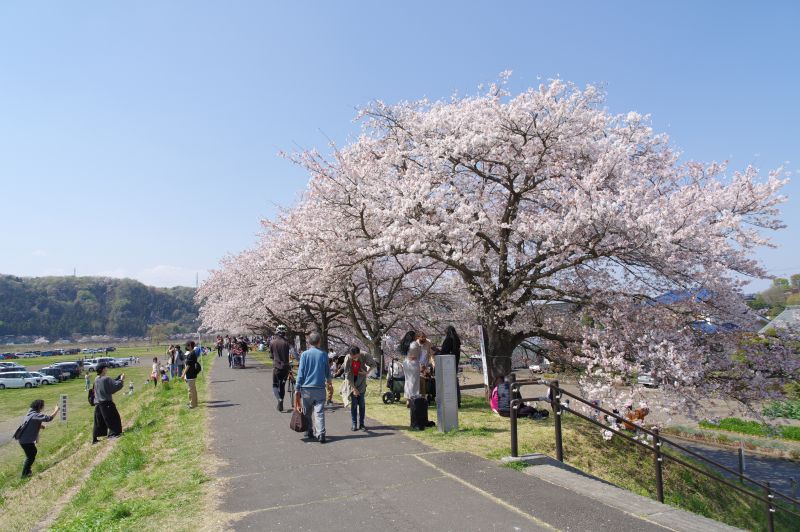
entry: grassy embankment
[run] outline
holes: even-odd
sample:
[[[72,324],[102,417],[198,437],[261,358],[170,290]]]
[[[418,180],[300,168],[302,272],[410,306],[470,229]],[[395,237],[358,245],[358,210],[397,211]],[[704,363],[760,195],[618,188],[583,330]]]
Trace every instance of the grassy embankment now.
[[[367,416],[404,431],[410,436],[438,449],[470,452],[492,459],[497,459],[510,455],[509,420],[492,414],[485,398],[463,395],[459,429],[446,434],[431,430],[421,432],[408,430],[409,412],[402,404],[384,405],[380,398],[382,391],[375,381],[370,381],[367,400]],[[638,494],[655,498],[653,455],[616,436],[609,443],[603,440],[599,428],[572,416],[565,416],[563,422],[563,437],[566,462],[588,473]],[[724,486],[673,462],[667,460],[664,464],[665,503],[750,530],[766,530],[766,514],[764,506]],[[555,457],[555,445],[552,419],[538,421],[521,420],[519,427],[520,453],[543,453]],[[797,522],[792,523],[785,513],[777,513],[778,530],[797,530]]]
[[[68,393],[70,397],[69,421],[65,423],[54,422],[42,435],[33,478],[24,482],[18,478],[23,455],[15,443],[0,446],[0,530],[27,530],[47,519],[56,517],[52,530],[81,530],[164,529],[181,530],[196,529],[206,506],[203,498],[210,467],[205,459],[207,448],[207,412],[203,407],[192,411],[186,408],[187,399],[185,383],[178,381],[156,387],[144,385],[150,369],[143,362],[141,367],[124,369],[126,376],[134,380],[135,394],[126,396],[127,388],[114,396],[125,426],[125,435],[120,440],[91,445],[91,408],[86,401],[82,381],[74,380],[67,383],[36,390],[51,408],[60,393]],[[18,395],[32,390],[6,390],[1,405],[24,410],[31,398]],[[197,383],[201,402],[206,389],[205,383],[210,367],[210,357]],[[53,507],[59,499],[66,504],[62,509]],[[180,507],[192,507],[192,512],[180,511]]]
[[[800,441],[800,427],[796,426],[784,426],[772,427],[756,421],[750,421],[737,418],[724,418],[718,422],[702,421],[698,424],[703,428],[718,430],[755,436],[770,437],[778,438],[787,440]]]

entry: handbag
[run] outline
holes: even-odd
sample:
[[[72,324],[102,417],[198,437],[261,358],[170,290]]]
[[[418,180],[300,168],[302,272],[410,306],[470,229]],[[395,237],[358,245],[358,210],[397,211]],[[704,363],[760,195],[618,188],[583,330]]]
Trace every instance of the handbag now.
[[[297,408],[293,408],[293,410],[289,425],[292,430],[299,433],[306,432],[307,428],[306,419],[305,415]]]

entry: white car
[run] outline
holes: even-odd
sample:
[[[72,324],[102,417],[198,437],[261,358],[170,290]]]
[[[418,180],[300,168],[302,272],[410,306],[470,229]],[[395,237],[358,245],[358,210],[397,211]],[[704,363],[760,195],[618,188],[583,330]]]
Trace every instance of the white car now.
[[[9,388],[30,388],[39,386],[39,380],[29,373],[27,372],[8,372],[6,373],[0,373],[0,389]]]
[[[638,376],[637,379],[637,383],[645,387],[652,388],[657,388],[659,383],[657,379],[650,375],[645,373]]]
[[[51,384],[55,384],[59,381],[56,378],[50,375],[46,375],[38,372],[28,372],[32,375],[39,380],[39,385],[43,384],[47,385]]]

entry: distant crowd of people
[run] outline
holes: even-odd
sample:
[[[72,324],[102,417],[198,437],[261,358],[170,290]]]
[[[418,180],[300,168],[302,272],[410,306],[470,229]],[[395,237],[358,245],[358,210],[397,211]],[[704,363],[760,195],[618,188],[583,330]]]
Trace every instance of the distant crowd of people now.
[[[294,382],[295,393],[292,406],[302,412],[306,418],[306,438],[315,439],[322,443],[326,442],[325,413],[324,406],[332,402],[333,390],[332,378],[339,376],[343,377],[341,392],[345,407],[350,406],[351,431],[365,430],[365,400],[369,372],[377,367],[376,361],[357,346],[351,346],[341,363],[320,348],[321,336],[313,332],[307,339],[311,347],[299,355],[299,365]],[[454,327],[448,326],[441,347],[434,347],[423,332],[409,331],[402,339],[398,350],[404,357],[402,365],[396,369],[401,378],[405,378],[404,394],[408,404],[416,397],[432,392],[432,383],[435,373],[435,354],[455,354],[457,368],[460,361],[461,347],[460,339]],[[287,381],[293,377],[291,370],[291,345],[287,338],[286,328],[282,325],[277,327],[275,335],[269,339],[270,356],[273,362],[272,384],[278,411],[283,411]],[[461,396],[458,390],[458,403],[460,408]],[[458,389],[457,377],[455,385]]]

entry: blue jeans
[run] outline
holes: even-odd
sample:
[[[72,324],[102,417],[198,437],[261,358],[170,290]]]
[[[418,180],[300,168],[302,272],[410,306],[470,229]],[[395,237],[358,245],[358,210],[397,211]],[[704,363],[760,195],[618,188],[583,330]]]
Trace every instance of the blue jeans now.
[[[324,407],[326,396],[325,388],[303,388],[301,389],[302,404],[307,423],[307,434],[312,435],[317,437],[325,435],[325,420]]]
[[[357,397],[355,394],[351,394],[350,398],[351,400],[351,416],[352,424],[355,425],[357,424],[357,417],[358,419],[358,426],[362,427],[364,426],[365,412],[365,399],[364,394],[359,394]]]

